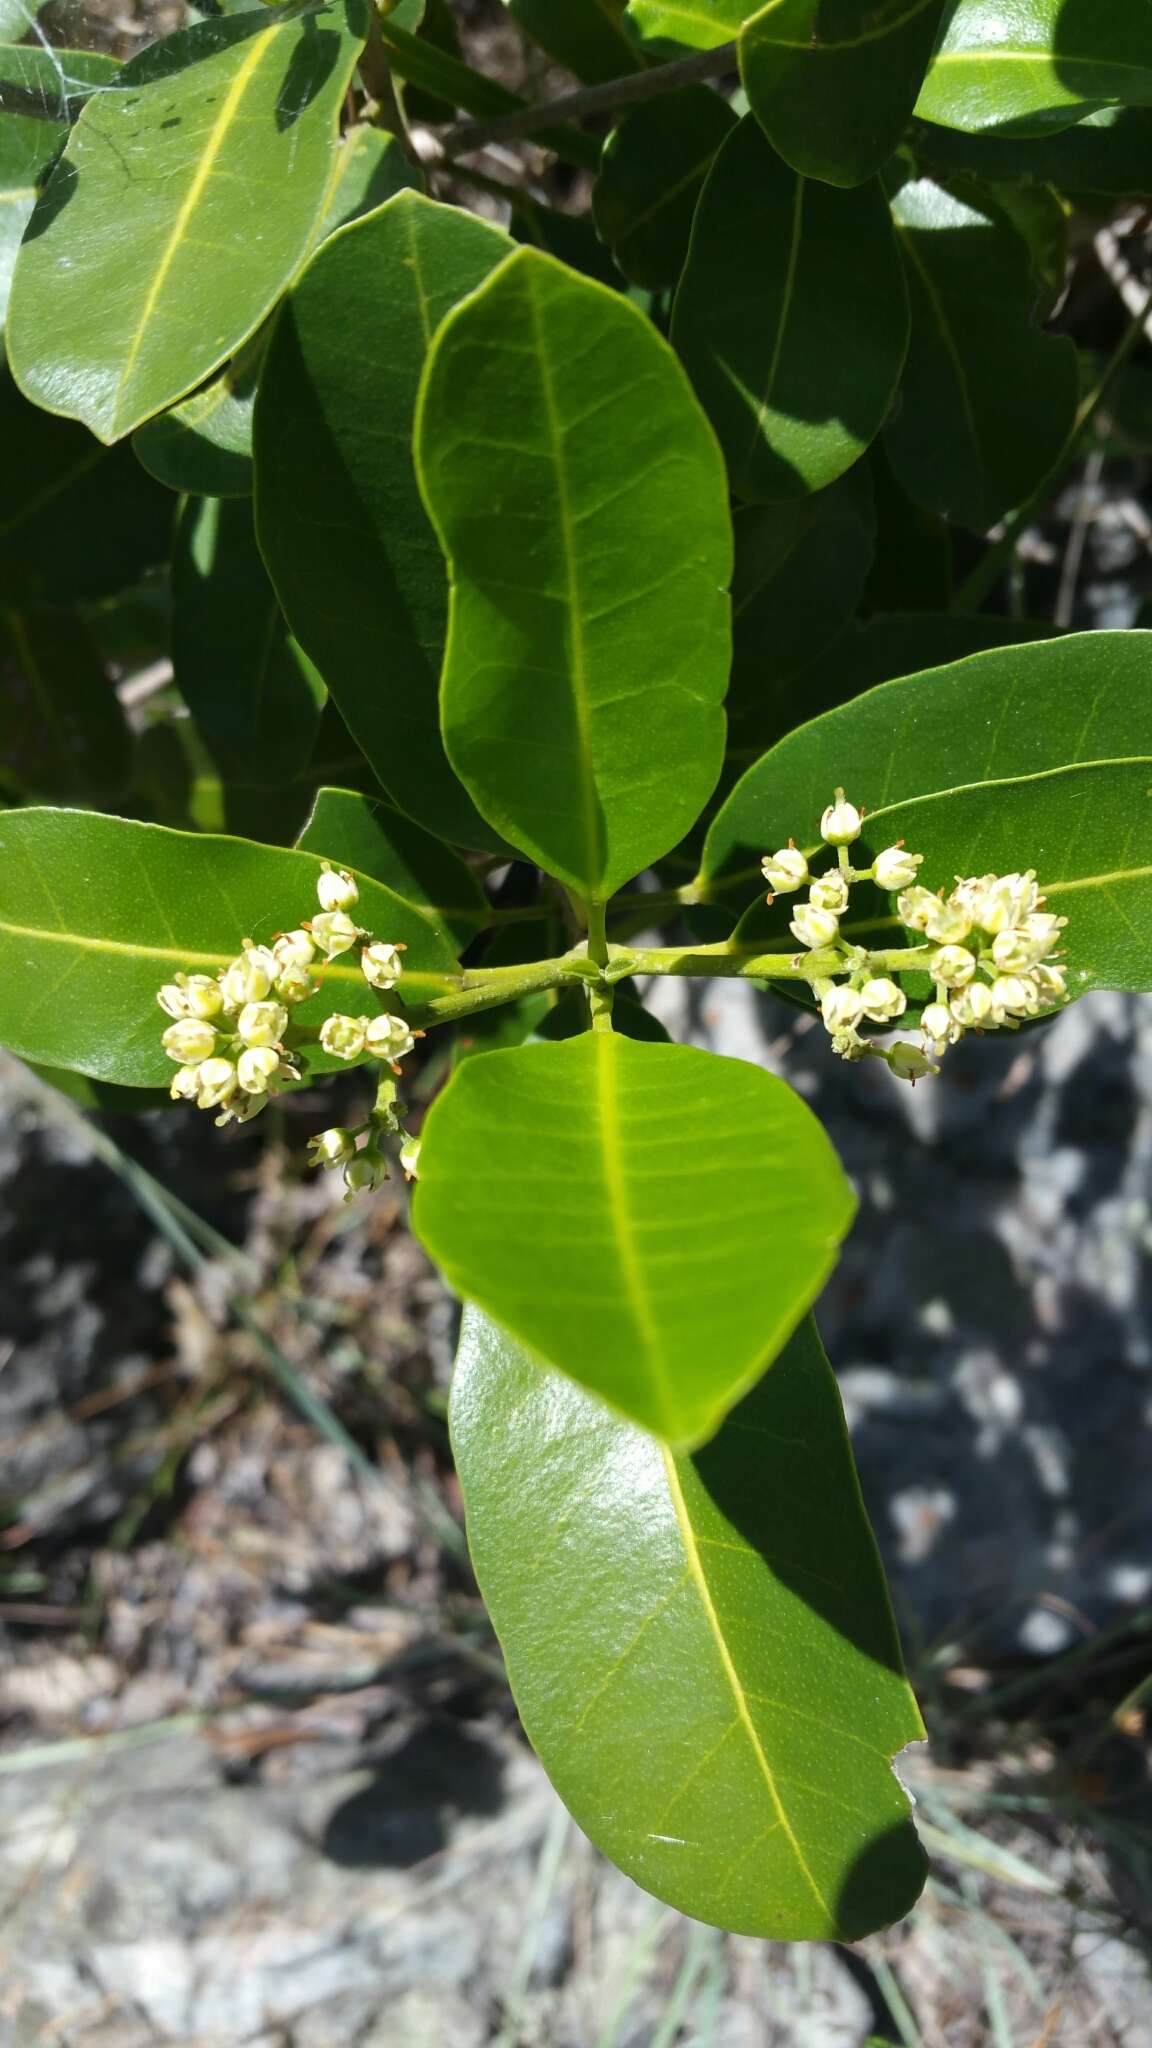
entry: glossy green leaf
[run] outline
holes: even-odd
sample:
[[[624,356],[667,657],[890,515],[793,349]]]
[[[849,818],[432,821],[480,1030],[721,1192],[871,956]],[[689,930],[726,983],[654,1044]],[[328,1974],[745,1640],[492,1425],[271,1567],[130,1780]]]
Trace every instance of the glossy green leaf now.
[[[419,167],[410,162],[398,137],[363,122],[348,129],[341,138],[333,159],[328,202],[318,232],[324,237],[377,208],[403,190],[423,191],[424,179]]]
[[[1012,5],[993,5],[987,0],[957,0],[916,105],[922,119],[969,131],[1031,125],[1050,129],[1075,123],[1087,109],[1111,102],[1152,105],[1152,36],[1146,0],[1012,0]]]
[[[820,814],[837,782],[868,809],[866,845],[878,848],[902,837],[926,858],[921,877],[934,888],[961,874],[1036,869],[1054,910],[1071,920],[1064,936],[1075,993],[1093,985],[1138,989],[1152,986],[1152,702],[1147,686],[1152,634],[1112,631],[994,649],[941,668],[882,685],[791,733],[744,776],[710,827],[703,864],[706,892],[748,902],[758,893],[760,855],[795,834],[798,844],[813,845]]]
[[[743,23],[759,11],[760,0],[630,0],[625,17],[643,41],[661,51],[665,45],[670,56],[680,47],[703,50],[718,47],[736,37]]]
[[[679,840],[698,814],[720,770],[730,646],[728,585],[732,543],[723,465],[714,439],[668,346],[630,302],[532,250],[517,253],[443,324],[429,357],[417,422],[417,461],[423,493],[449,561],[453,596],[440,702],[447,754],[484,815],[514,845],[585,897],[605,898]]]
[[[945,521],[913,500],[894,477],[883,435],[871,448],[866,464],[872,483],[876,530],[874,558],[864,590],[864,608],[870,612],[917,611],[942,611],[950,607],[953,591],[953,538]]]
[[[127,779],[130,761],[129,732],[115,692],[86,629],[76,615],[65,611],[24,613],[0,610],[0,729],[4,733],[0,764],[0,782],[10,783],[25,796],[98,801],[120,791]]]
[[[291,636],[257,548],[250,501],[205,499],[188,501],[178,524],[172,568],[172,649],[175,681],[221,771],[256,783],[275,784],[295,774],[309,759],[316,739],[326,694],[321,678]]]
[[[931,57],[946,0],[799,0],[771,0],[745,24],[740,40],[740,70],[750,104],[776,150],[799,174],[849,188],[877,173],[901,141]]]
[[[879,1558],[860,1496],[838,1390],[809,1318],[703,1451],[678,1457],[537,1363],[489,1319],[472,1308],[465,1315],[449,1411],[474,1569],[504,1652],[525,1730],[578,1824],[634,1881],[686,1914],[744,1935],[852,1941],[906,1914],[923,1884],[925,1863],[891,1759],[924,1732],[903,1668]]]
[[[457,943],[464,945],[489,921],[489,907],[473,871],[441,841],[378,801],[347,789],[321,788],[297,845],[381,882],[417,910],[441,923]]]
[[[505,0],[505,4],[520,28],[554,58],[581,79],[593,83],[613,79],[639,68],[641,61],[634,43],[623,29],[624,0]]]
[[[893,202],[893,214],[907,265],[912,307],[912,334],[898,408],[886,432],[886,450],[898,480],[916,501],[970,528],[982,530],[1025,499],[1055,461],[1073,423],[1079,395],[1074,345],[1069,339],[1045,334],[1031,320],[1037,293],[1025,243],[987,194],[973,187],[947,189],[923,177],[903,185]]]
[[[217,378],[180,404],[144,423],[131,438],[134,451],[147,472],[172,489],[201,498],[251,497],[252,489],[252,421],[257,387],[268,339],[268,328],[262,329]]]
[[[791,680],[841,634],[856,608],[872,558],[875,526],[868,470],[860,468],[826,490],[786,505],[740,506],[735,513],[736,563],[733,579],[734,660],[728,700],[729,736],[728,759],[753,760],[793,722]]]
[[[44,118],[23,114],[0,114],[0,328],[4,322],[14,264],[23,234],[35,204],[41,180],[67,137],[67,127],[61,102],[63,91],[109,82],[120,68],[115,60],[97,53],[32,47],[0,47],[0,85],[10,85],[43,98]]]
[[[363,40],[360,0],[341,0],[340,7],[307,17],[259,12],[203,21],[148,48],[124,68],[114,90],[89,99],[37,209],[16,266],[9,315],[9,359],[25,394],[47,410],[81,418],[104,440],[114,441],[203,382],[258,327],[302,259],[327,192],[339,110]]]
[[[478,1303],[534,1351],[635,1421],[674,1443],[701,1442],[769,1364],[822,1288],[855,1209],[852,1194],[820,1124],[788,1086],[756,1067],[682,1046],[643,1044],[614,1033],[590,1032],[558,1044],[536,1044],[467,1063],[433,1105],[426,1122],[414,1216],[415,1230],[461,1296]]]
[[[0,366],[0,604],[18,608],[62,604],[110,596],[130,585],[167,554],[174,508],[171,496],[141,469],[129,448],[108,451],[80,425],[53,418],[27,402]]]
[[[1018,136],[981,132],[976,138],[956,129],[914,122],[911,139],[917,157],[927,169],[978,176],[997,181],[1024,179],[1050,184],[1065,193],[1133,194],[1146,189],[1152,157],[1152,108],[1110,107],[1092,113],[1058,133]]]
[[[350,729],[396,805],[439,834],[462,845],[500,847],[446,761],[440,733],[437,691],[447,623],[447,576],[416,484],[410,440],[419,380],[432,335],[445,314],[507,255],[511,244],[499,230],[458,210],[403,192],[376,213],[338,232],[317,254],[282,309],[261,383],[255,423],[257,525],[261,547],[294,634],[320,670]]]
[[[592,206],[597,230],[626,276],[647,289],[656,290],[677,283],[687,254],[694,212],[709,168],[718,149],[735,126],[735,115],[721,95],[703,86],[690,86],[661,96],[626,113],[605,144],[601,170],[593,189]]]
[[[674,310],[672,337],[724,447],[733,486],[745,498],[765,500],[793,498],[830,483],[858,460],[884,422],[897,385],[908,341],[908,310],[902,268],[883,191],[877,180],[844,193],[795,174],[771,148],[757,122],[748,115],[722,147],[705,182]]]
[[[155,991],[179,969],[213,973],[234,957],[244,936],[263,942],[315,912],[319,857],[236,839],[190,834],[90,812],[55,809],[27,809],[0,814],[0,1040],[23,1057],[128,1085],[155,1086],[171,1079],[172,1067],[159,1045],[164,1022]],[[445,991],[458,967],[445,932],[379,883],[361,877],[358,920],[381,937],[407,944],[402,995],[417,1004]],[[352,953],[325,967],[323,991],[294,1012],[294,1020],[306,1029],[345,1003],[356,1014],[380,1008]]]
[[[627,280],[600,238],[588,214],[574,214],[541,204],[519,193],[512,207],[510,231],[516,243],[542,250],[579,272],[619,291],[627,291]]]

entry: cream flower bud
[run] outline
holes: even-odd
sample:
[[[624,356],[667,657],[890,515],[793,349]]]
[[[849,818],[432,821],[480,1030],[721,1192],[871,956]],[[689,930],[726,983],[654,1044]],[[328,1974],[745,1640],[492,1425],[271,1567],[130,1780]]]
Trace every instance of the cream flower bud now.
[[[173,1024],[163,1032],[161,1042],[169,1058],[187,1065],[196,1065],[212,1056],[216,1046],[217,1034],[211,1025],[204,1021],[187,1018]]]
[[[933,908],[926,913],[923,929],[926,937],[940,944],[956,944],[967,938],[972,928],[972,919],[964,907],[951,899],[945,900],[933,898]]]
[[[1036,910],[1039,900],[1039,892],[1034,869],[1024,874],[1014,873],[1003,876],[985,877],[977,921],[983,929],[993,935],[1020,924]]]
[[[329,960],[339,956],[350,949],[363,934],[342,909],[318,914],[311,922],[311,930],[315,942]]]
[[[297,964],[290,963],[285,965],[277,977],[273,992],[286,1004],[293,1005],[306,1000],[316,989],[306,968]]]
[[[921,1030],[926,1050],[939,1054],[959,1037],[960,1031],[949,1007],[945,1004],[933,1003],[926,1006],[921,1015]]]
[[[240,1056],[237,1063],[237,1073],[240,1088],[251,1095],[269,1093],[271,1082],[279,1076],[281,1062],[278,1052],[269,1045],[249,1046]]]
[[[237,1034],[245,1045],[251,1047],[271,1047],[278,1043],[288,1025],[288,1011],[283,1005],[269,1001],[249,1002],[242,1010],[237,1021]]]
[[[814,880],[809,891],[809,901],[813,907],[825,911],[829,911],[838,916],[847,909],[849,897],[849,886],[847,878],[835,869]]]
[[[845,798],[843,789],[837,788],[834,803],[825,809],[821,821],[821,835],[827,843],[836,846],[851,844],[859,835],[862,827],[861,813]]]
[[[354,1139],[350,1131],[343,1127],[330,1127],[311,1140],[308,1147],[311,1164],[328,1168],[343,1166],[354,1156],[356,1148]]]
[[[1061,967],[1038,963],[1031,971],[1029,977],[1041,1002],[1047,1004],[1066,1001],[1067,997],[1067,984],[1066,971]]]
[[[800,904],[790,924],[790,929],[800,944],[808,948],[820,949],[835,944],[839,933],[838,919],[834,913],[819,909],[810,904]]]
[[[940,948],[928,962],[927,971],[933,980],[951,988],[961,988],[971,981],[976,969],[976,957],[967,949],[955,944],[949,944]]]
[[[939,1072],[938,1066],[923,1049],[910,1041],[900,1041],[886,1054],[890,1070],[897,1078],[906,1079],[913,1083],[918,1079]]]
[[[299,929],[282,935],[274,943],[271,950],[278,967],[282,969],[290,966],[305,969],[311,966],[315,957],[316,948],[308,932]]]
[[[893,1021],[904,1013],[907,1007],[907,998],[897,983],[888,977],[877,977],[867,981],[860,992],[864,1013],[873,1022],[884,1023]]]
[[[171,1018],[179,1020],[187,1018],[191,1013],[183,986],[177,983],[162,985],[157,994],[157,1002],[164,1012]]]
[[[1037,1008],[1037,993],[1030,975],[1026,978],[1019,975],[1000,975],[993,983],[991,993],[994,1008],[1003,1015],[1020,1016],[1029,1014]]]
[[[230,1010],[239,1010],[249,1003],[261,1001],[268,996],[278,971],[278,964],[269,948],[248,946],[219,977],[224,1001]]]
[[[170,1087],[170,1096],[174,1100],[194,1101],[198,1096],[200,1088],[199,1066],[181,1066],[173,1077]]]
[[[236,1092],[238,1085],[237,1071],[232,1062],[222,1057],[215,1057],[206,1060],[199,1069],[200,1086],[197,1100],[200,1108],[207,1109],[221,1106],[227,1103]]]
[[[320,1032],[320,1043],[325,1052],[344,1060],[351,1060],[359,1057],[365,1049],[367,1019],[334,1014],[325,1021]]]
[[[361,969],[368,984],[379,991],[387,991],[395,987],[401,976],[403,967],[399,949],[394,945],[377,941],[364,947],[361,954]]]
[[[184,993],[188,1006],[187,1015],[203,1020],[212,1020],[220,1014],[224,1006],[224,998],[219,984],[215,978],[205,975],[191,975],[183,978]]]
[[[906,890],[897,897],[897,910],[900,920],[906,927],[919,932],[926,932],[928,919],[939,907],[939,898],[923,886],[917,885]]]
[[[879,887],[887,892],[893,892],[915,883],[917,871],[922,862],[923,856],[906,852],[902,846],[893,846],[883,850],[876,858],[873,869],[873,877]]]
[[[317,882],[317,895],[323,912],[346,911],[352,909],[360,899],[358,887],[352,875],[346,870],[332,868],[325,863]]]
[[[346,1165],[344,1171],[344,1181],[347,1192],[346,1199],[350,1199],[358,1193],[372,1191],[389,1179],[387,1163],[380,1154],[365,1148],[357,1153]]]
[[[418,1164],[422,1140],[418,1137],[406,1134],[399,1150],[399,1162],[407,1180],[411,1180],[418,1177]]]
[[[964,1029],[982,1029],[994,1022],[996,1006],[991,988],[983,981],[974,981],[960,988],[951,996],[949,1006],[956,1022]]]
[[[809,871],[807,860],[803,853],[794,847],[787,847],[778,850],[775,854],[764,857],[761,864],[764,877],[771,890],[776,893],[788,893],[801,887],[808,878]]]
[[[367,1050],[377,1058],[393,1061],[404,1057],[414,1049],[415,1038],[410,1028],[402,1018],[385,1013],[366,1022],[365,1042]]]
[[[864,1014],[864,1005],[859,993],[845,985],[835,985],[827,989],[821,999],[821,1012],[826,1028],[834,1034],[853,1030]]]
[[[1004,928],[994,937],[992,952],[997,966],[1009,973],[1021,972],[1039,963],[1045,954],[1051,951],[1066,920],[1044,913],[1037,913],[1027,917],[1021,926]]]

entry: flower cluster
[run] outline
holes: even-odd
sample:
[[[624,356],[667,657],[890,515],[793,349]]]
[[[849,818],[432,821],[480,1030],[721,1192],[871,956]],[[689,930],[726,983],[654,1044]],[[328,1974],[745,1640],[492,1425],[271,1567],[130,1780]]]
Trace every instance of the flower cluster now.
[[[401,979],[403,944],[378,941],[350,917],[360,895],[353,875],[324,863],[316,885],[320,908],[311,918],[266,946],[244,941],[241,953],[216,976],[180,973],[158,991],[158,1004],[172,1021],[161,1037],[164,1050],[178,1067],[169,1089],[172,1097],[218,1112],[217,1125],[251,1120],[286,1083],[302,1078],[298,1058],[287,1043],[293,1008],[318,992],[324,966],[359,945],[363,980],[371,990],[391,991]],[[382,1086],[368,1126],[369,1146],[357,1150],[357,1132],[326,1132],[313,1143],[314,1163],[343,1167],[349,1193],[378,1185],[388,1174],[378,1140],[388,1130],[402,1137],[401,1161],[410,1178],[415,1171],[416,1142],[402,1130],[394,1081]],[[400,1016],[385,1012],[374,1016],[329,1015],[318,1031],[322,1050],[348,1062],[367,1055],[386,1063],[399,1076],[399,1063],[421,1036]]]
[[[861,835],[864,817],[839,788],[821,820],[821,841],[836,852],[836,864],[816,874],[793,841],[761,862],[771,901],[779,894],[808,890],[789,923],[791,933],[810,957],[810,980],[835,1052],[846,1059],[880,1056],[899,1077],[913,1080],[936,1069],[941,1054],[967,1031],[1017,1026],[1067,1000],[1066,971],[1053,961],[1065,920],[1046,911],[1034,871],[957,879],[951,894],[934,894],[917,880],[924,856],[907,852],[902,841],[883,849],[867,867],[853,867],[847,850]],[[841,928],[853,885],[865,880],[896,896],[899,921],[923,943],[917,947],[877,953],[849,942]],[[892,975],[906,969],[930,976],[935,996],[921,1014],[919,1039],[881,1047],[861,1035],[861,1024],[892,1025],[907,1009],[907,995]]]

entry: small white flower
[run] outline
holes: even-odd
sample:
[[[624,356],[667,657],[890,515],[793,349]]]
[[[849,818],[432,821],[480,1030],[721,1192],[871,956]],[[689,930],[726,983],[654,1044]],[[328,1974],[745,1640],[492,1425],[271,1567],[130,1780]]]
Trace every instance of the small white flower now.
[[[344,1127],[330,1127],[309,1142],[310,1164],[331,1168],[345,1165],[354,1155],[356,1148],[352,1133]]]
[[[261,1044],[248,1047],[240,1056],[237,1062],[237,1075],[240,1088],[248,1094],[265,1094],[270,1092],[271,1083],[279,1077],[281,1064],[279,1053],[270,1045]]]
[[[157,993],[157,1002],[164,1012],[171,1018],[179,1020],[189,1017],[191,1013],[183,986],[178,983],[163,984]]]
[[[907,998],[896,982],[886,976],[867,980],[860,992],[864,1014],[873,1022],[884,1023],[893,1021],[904,1013],[907,1007]]]
[[[993,957],[997,967],[1008,973],[1022,972],[1038,964],[1053,947],[1065,920],[1043,913],[1030,915],[1020,927],[1005,927],[993,939]]]
[[[976,923],[992,935],[1021,924],[1036,910],[1039,900],[1035,871],[1030,869],[1026,874],[1014,873],[998,877],[985,877]]]
[[[192,1018],[208,1021],[218,1016],[223,1007],[223,997],[218,983],[211,977],[203,975],[187,976],[180,974],[174,983],[163,985],[156,999],[166,1014],[176,1019]]]
[[[1061,967],[1038,963],[1031,971],[1029,976],[1042,1003],[1047,1004],[1066,1001],[1067,997],[1067,985],[1066,970]]]
[[[847,879],[836,868],[814,880],[809,891],[809,902],[817,909],[831,912],[838,916],[847,909],[849,898],[849,885]]]
[[[826,843],[836,846],[851,844],[858,837],[862,828],[862,814],[845,798],[844,791],[839,788],[835,792],[835,801],[824,811],[821,821],[821,834]]]
[[[386,1013],[366,1021],[365,1043],[367,1050],[377,1058],[395,1062],[414,1050],[415,1038],[410,1028],[402,1018]]]
[[[887,1052],[887,1059],[890,1070],[897,1078],[906,1079],[914,1084],[916,1080],[930,1074],[936,1074],[939,1070],[937,1065],[924,1049],[910,1041],[899,1041]]]
[[[976,957],[967,949],[955,944],[949,944],[940,948],[932,957],[927,966],[927,971],[933,980],[951,988],[961,988],[971,981],[976,969]]]
[[[306,969],[311,966],[315,957],[316,948],[308,932],[298,929],[281,936],[274,943],[271,950],[279,968],[294,967]]]
[[[173,1100],[195,1101],[198,1096],[200,1089],[199,1066],[180,1066],[173,1077],[170,1087],[170,1095]]]
[[[788,893],[801,887],[808,878],[809,871],[807,860],[803,853],[792,845],[762,859],[762,873],[771,890],[776,893]]]
[[[229,1010],[239,1010],[249,1003],[261,1001],[268,996],[278,972],[278,964],[270,950],[263,947],[249,946],[221,973],[220,982],[224,1001]]]
[[[1037,1007],[1037,992],[1030,976],[1002,975],[996,978],[990,990],[994,1007],[1001,1015],[1022,1016],[1034,1012]]]
[[[341,909],[318,914],[311,922],[311,931],[316,943],[330,961],[350,949],[364,934]]]
[[[294,1005],[305,1000],[315,992],[316,985],[312,981],[307,969],[297,964],[290,963],[285,965],[277,977],[274,987],[274,994],[287,1004]]]
[[[171,1025],[163,1032],[161,1042],[168,1057],[183,1064],[194,1066],[211,1057],[216,1047],[217,1035],[211,1025],[204,1021],[187,1018]]]
[[[962,1029],[983,1029],[995,1020],[995,1004],[991,988],[983,981],[976,980],[960,988],[951,996],[949,1006],[953,1016]]]
[[[215,1119],[216,1127],[222,1127],[231,1122],[246,1123],[264,1110],[269,1102],[269,1094],[252,1094],[238,1093],[226,1101],[221,1114]]]
[[[800,904],[790,924],[790,930],[801,945],[813,949],[820,949],[834,944],[839,934],[838,919],[834,913],[821,910],[810,904]]]
[[[347,911],[355,906],[359,898],[358,887],[352,875],[347,870],[335,869],[325,863],[317,882],[317,895],[323,912]]]
[[[863,1058],[868,1049],[866,1042],[853,1030],[833,1034],[831,1041],[831,1049],[835,1055],[849,1062],[855,1062]]]
[[[403,949],[387,943],[376,941],[364,947],[361,954],[361,969],[368,984],[379,991],[389,991],[396,986],[404,969],[400,954]]]
[[[882,851],[877,857],[873,867],[873,877],[879,887],[888,892],[893,892],[915,883],[917,871],[923,860],[923,856],[909,853],[901,846],[894,845]]]
[[[411,1180],[418,1177],[418,1163],[422,1142],[420,1138],[406,1134],[399,1150],[399,1162],[407,1180]]]
[[[926,932],[928,919],[939,907],[940,899],[924,886],[916,885],[902,892],[897,898],[897,911],[901,922],[907,927],[918,932]]]
[[[354,1060],[364,1052],[368,1019],[335,1014],[326,1019],[320,1031],[320,1044],[328,1054],[345,1060]]]
[[[864,1005],[860,994],[846,985],[835,985],[825,990],[821,1000],[821,1012],[826,1028],[834,1034],[853,1030],[864,1014]]]
[[[938,1056],[960,1037],[960,1029],[947,1005],[939,1003],[933,1003],[926,1006],[921,1015],[921,1031],[925,1050]]]
[[[344,1181],[347,1192],[345,1199],[350,1201],[357,1193],[373,1191],[389,1179],[387,1163],[378,1152],[365,1148],[355,1154],[344,1168]]]
[[[237,1034],[247,1047],[271,1047],[278,1044],[288,1026],[288,1011],[283,1005],[269,1001],[249,1002],[242,1010],[237,1021]]]
[[[933,908],[926,913],[923,929],[926,937],[938,944],[956,944],[967,938],[972,928],[972,921],[966,910],[952,899],[943,900],[933,897]]]
[[[214,1057],[206,1060],[199,1069],[200,1086],[197,1101],[200,1108],[207,1109],[221,1106],[229,1102],[239,1086],[236,1068],[231,1061],[222,1057]]]

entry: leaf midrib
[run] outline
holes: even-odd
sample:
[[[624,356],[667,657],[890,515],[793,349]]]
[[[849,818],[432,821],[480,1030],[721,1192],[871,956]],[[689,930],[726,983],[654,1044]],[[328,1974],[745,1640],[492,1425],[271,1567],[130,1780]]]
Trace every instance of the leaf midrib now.
[[[122,941],[42,927],[22,925],[0,918],[0,935],[31,939],[41,943],[67,945],[80,950],[124,956],[135,959],[171,962],[183,967],[220,969],[235,957],[235,949],[225,952],[194,950],[183,946],[163,947],[138,942]],[[324,982],[334,979],[362,983],[360,969],[337,960],[323,964]],[[459,986],[455,978],[434,969],[414,969],[412,973],[424,983],[442,984],[446,991]]]

